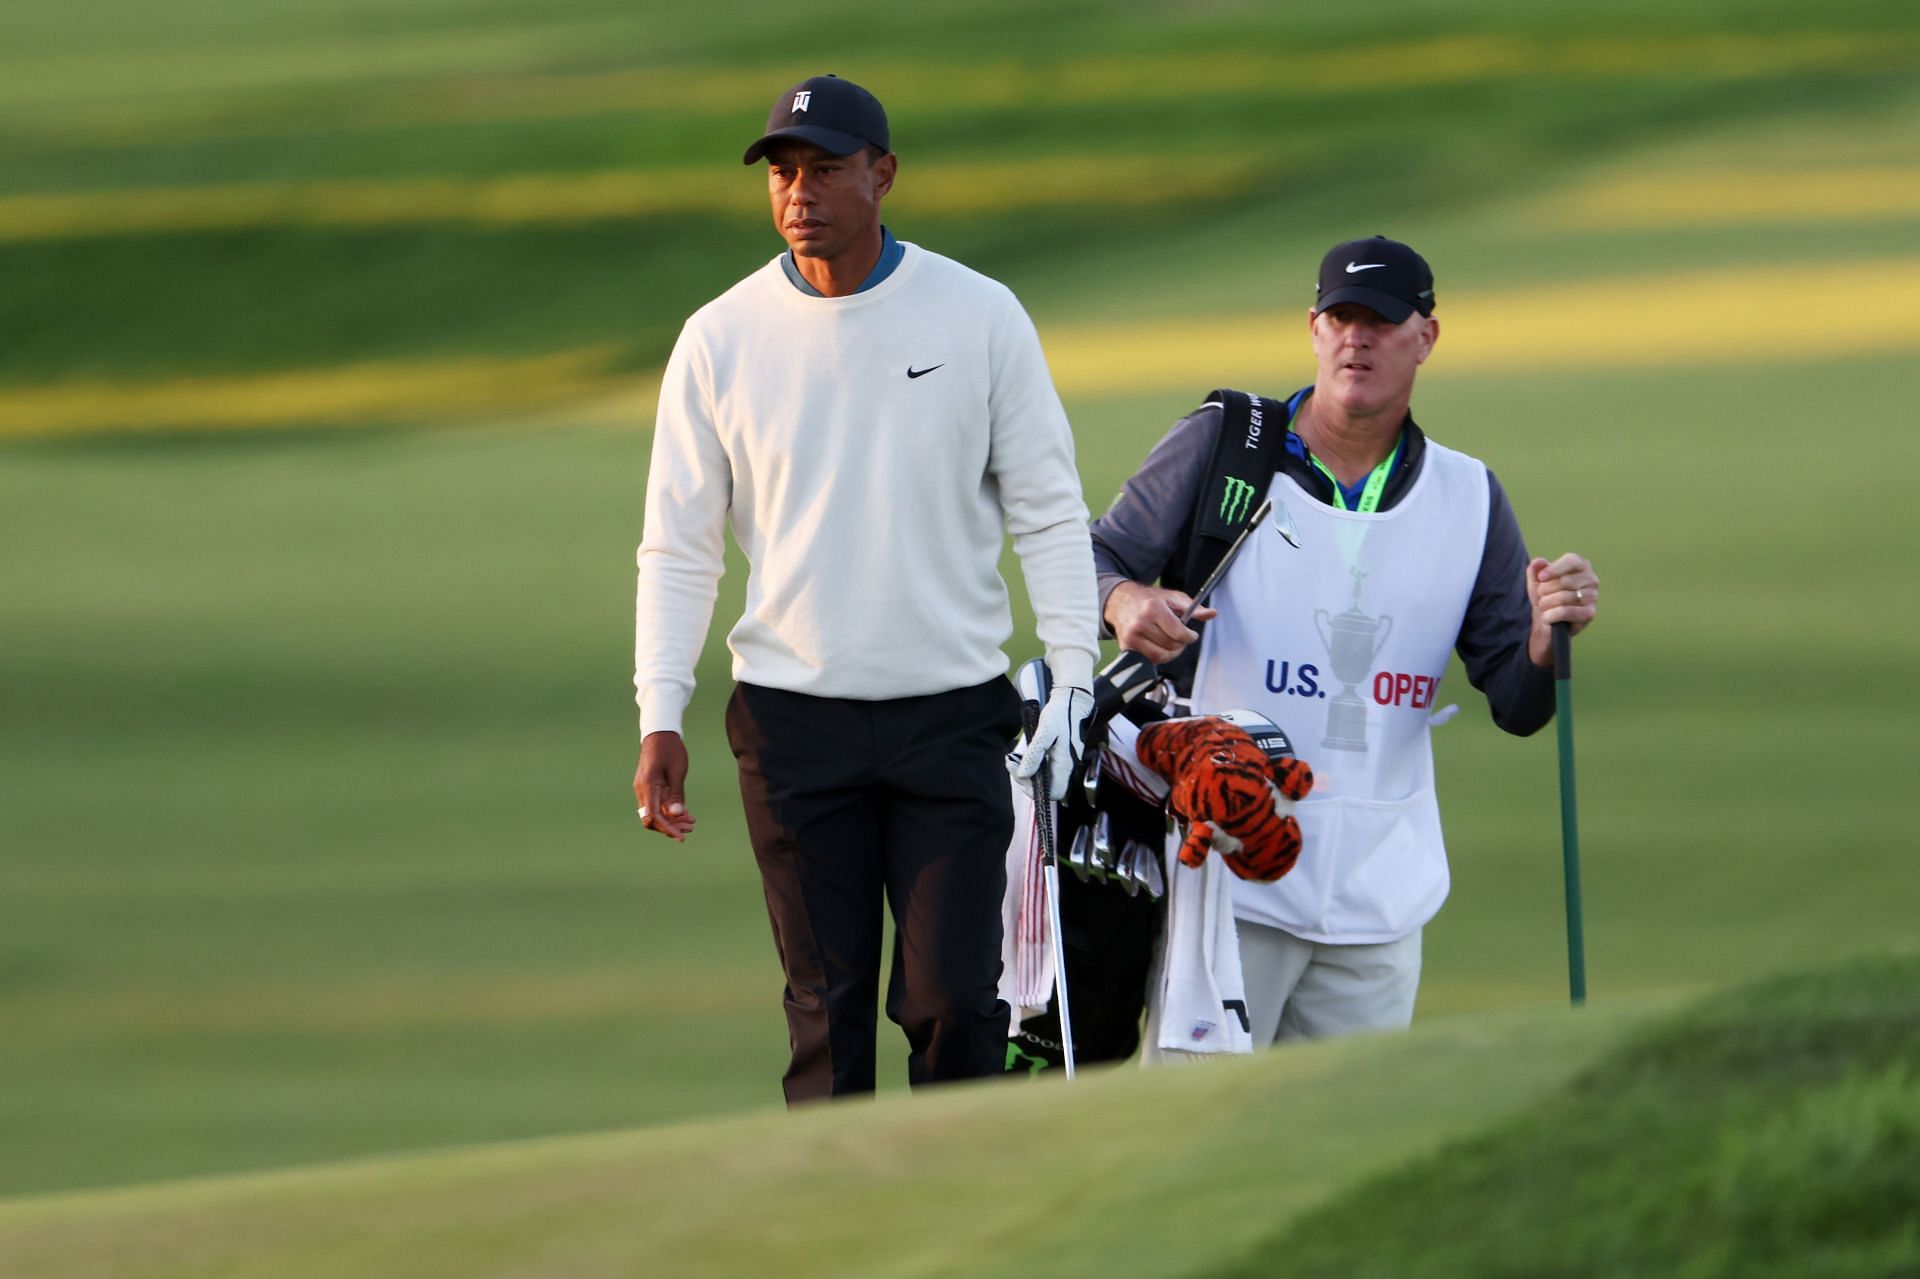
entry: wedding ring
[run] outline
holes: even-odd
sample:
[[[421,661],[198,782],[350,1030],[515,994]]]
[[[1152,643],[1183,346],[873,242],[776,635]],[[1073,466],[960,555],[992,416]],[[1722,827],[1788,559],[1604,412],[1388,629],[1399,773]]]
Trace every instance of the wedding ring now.
[[[1576,603],[1584,603],[1584,588],[1577,588],[1575,593],[1576,599]]]

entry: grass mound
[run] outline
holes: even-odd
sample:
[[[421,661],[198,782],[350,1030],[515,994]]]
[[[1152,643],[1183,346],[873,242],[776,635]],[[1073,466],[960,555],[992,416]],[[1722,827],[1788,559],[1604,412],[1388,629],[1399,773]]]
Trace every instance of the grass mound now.
[[[216,1275],[266,1279],[486,1279],[536,1275],[588,1279],[657,1275],[694,1279],[773,1274],[785,1279],[894,1279],[1019,1274],[1062,1279],[1156,1278],[1202,1272],[1240,1254],[1288,1216],[1554,1092],[1645,1022],[1648,1006],[1627,1001],[1573,1013],[1560,1006],[1442,1019],[1406,1034],[1357,1037],[1231,1061],[1146,1072],[1130,1068],[1090,1070],[1077,1081],[1001,1081],[789,1113],[768,1112],[582,1137],[506,1143],[317,1167],[0,1201],[0,1275],[55,1279],[197,1279]]]
[[[1455,1144],[1294,1221],[1219,1275],[1364,1276],[1727,1276],[1920,1276],[1920,956],[1859,961],[1829,972],[1789,977],[1740,990],[1672,1020],[1604,1060],[1559,1095],[1487,1134]]]

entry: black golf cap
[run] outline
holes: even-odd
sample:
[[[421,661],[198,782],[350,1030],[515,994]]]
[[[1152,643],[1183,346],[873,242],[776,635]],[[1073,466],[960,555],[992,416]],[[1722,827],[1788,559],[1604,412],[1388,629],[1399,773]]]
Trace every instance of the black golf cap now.
[[[1350,302],[1370,308],[1394,324],[1402,323],[1415,311],[1430,316],[1435,303],[1433,274],[1426,261],[1408,245],[1380,236],[1337,244],[1323,259],[1316,288],[1315,311],[1322,311],[1337,304]]]
[[[849,155],[872,144],[890,152],[888,121],[883,107],[871,93],[850,81],[827,75],[810,78],[784,92],[775,102],[768,118],[766,133],[747,148],[742,162],[750,166],[762,158],[771,144],[782,138],[791,138],[819,146],[833,155]]]

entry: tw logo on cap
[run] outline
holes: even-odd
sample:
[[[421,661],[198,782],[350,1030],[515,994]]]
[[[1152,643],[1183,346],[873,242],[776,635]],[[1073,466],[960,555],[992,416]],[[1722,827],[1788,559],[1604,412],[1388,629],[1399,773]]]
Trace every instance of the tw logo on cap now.
[[[800,91],[795,94],[791,111],[796,112],[808,111],[812,95],[812,91]]]

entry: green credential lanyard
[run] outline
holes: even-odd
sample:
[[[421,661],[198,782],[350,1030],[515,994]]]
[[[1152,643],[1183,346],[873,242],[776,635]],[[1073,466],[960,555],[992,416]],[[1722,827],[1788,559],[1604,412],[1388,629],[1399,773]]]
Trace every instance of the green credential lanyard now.
[[[1404,434],[1396,443],[1389,456],[1376,466],[1369,475],[1354,510],[1360,513],[1372,513],[1376,511],[1388,477],[1397,461],[1404,439]],[[1338,509],[1347,510],[1344,488],[1334,473],[1317,458],[1309,456],[1313,465],[1332,483],[1334,503]]]

